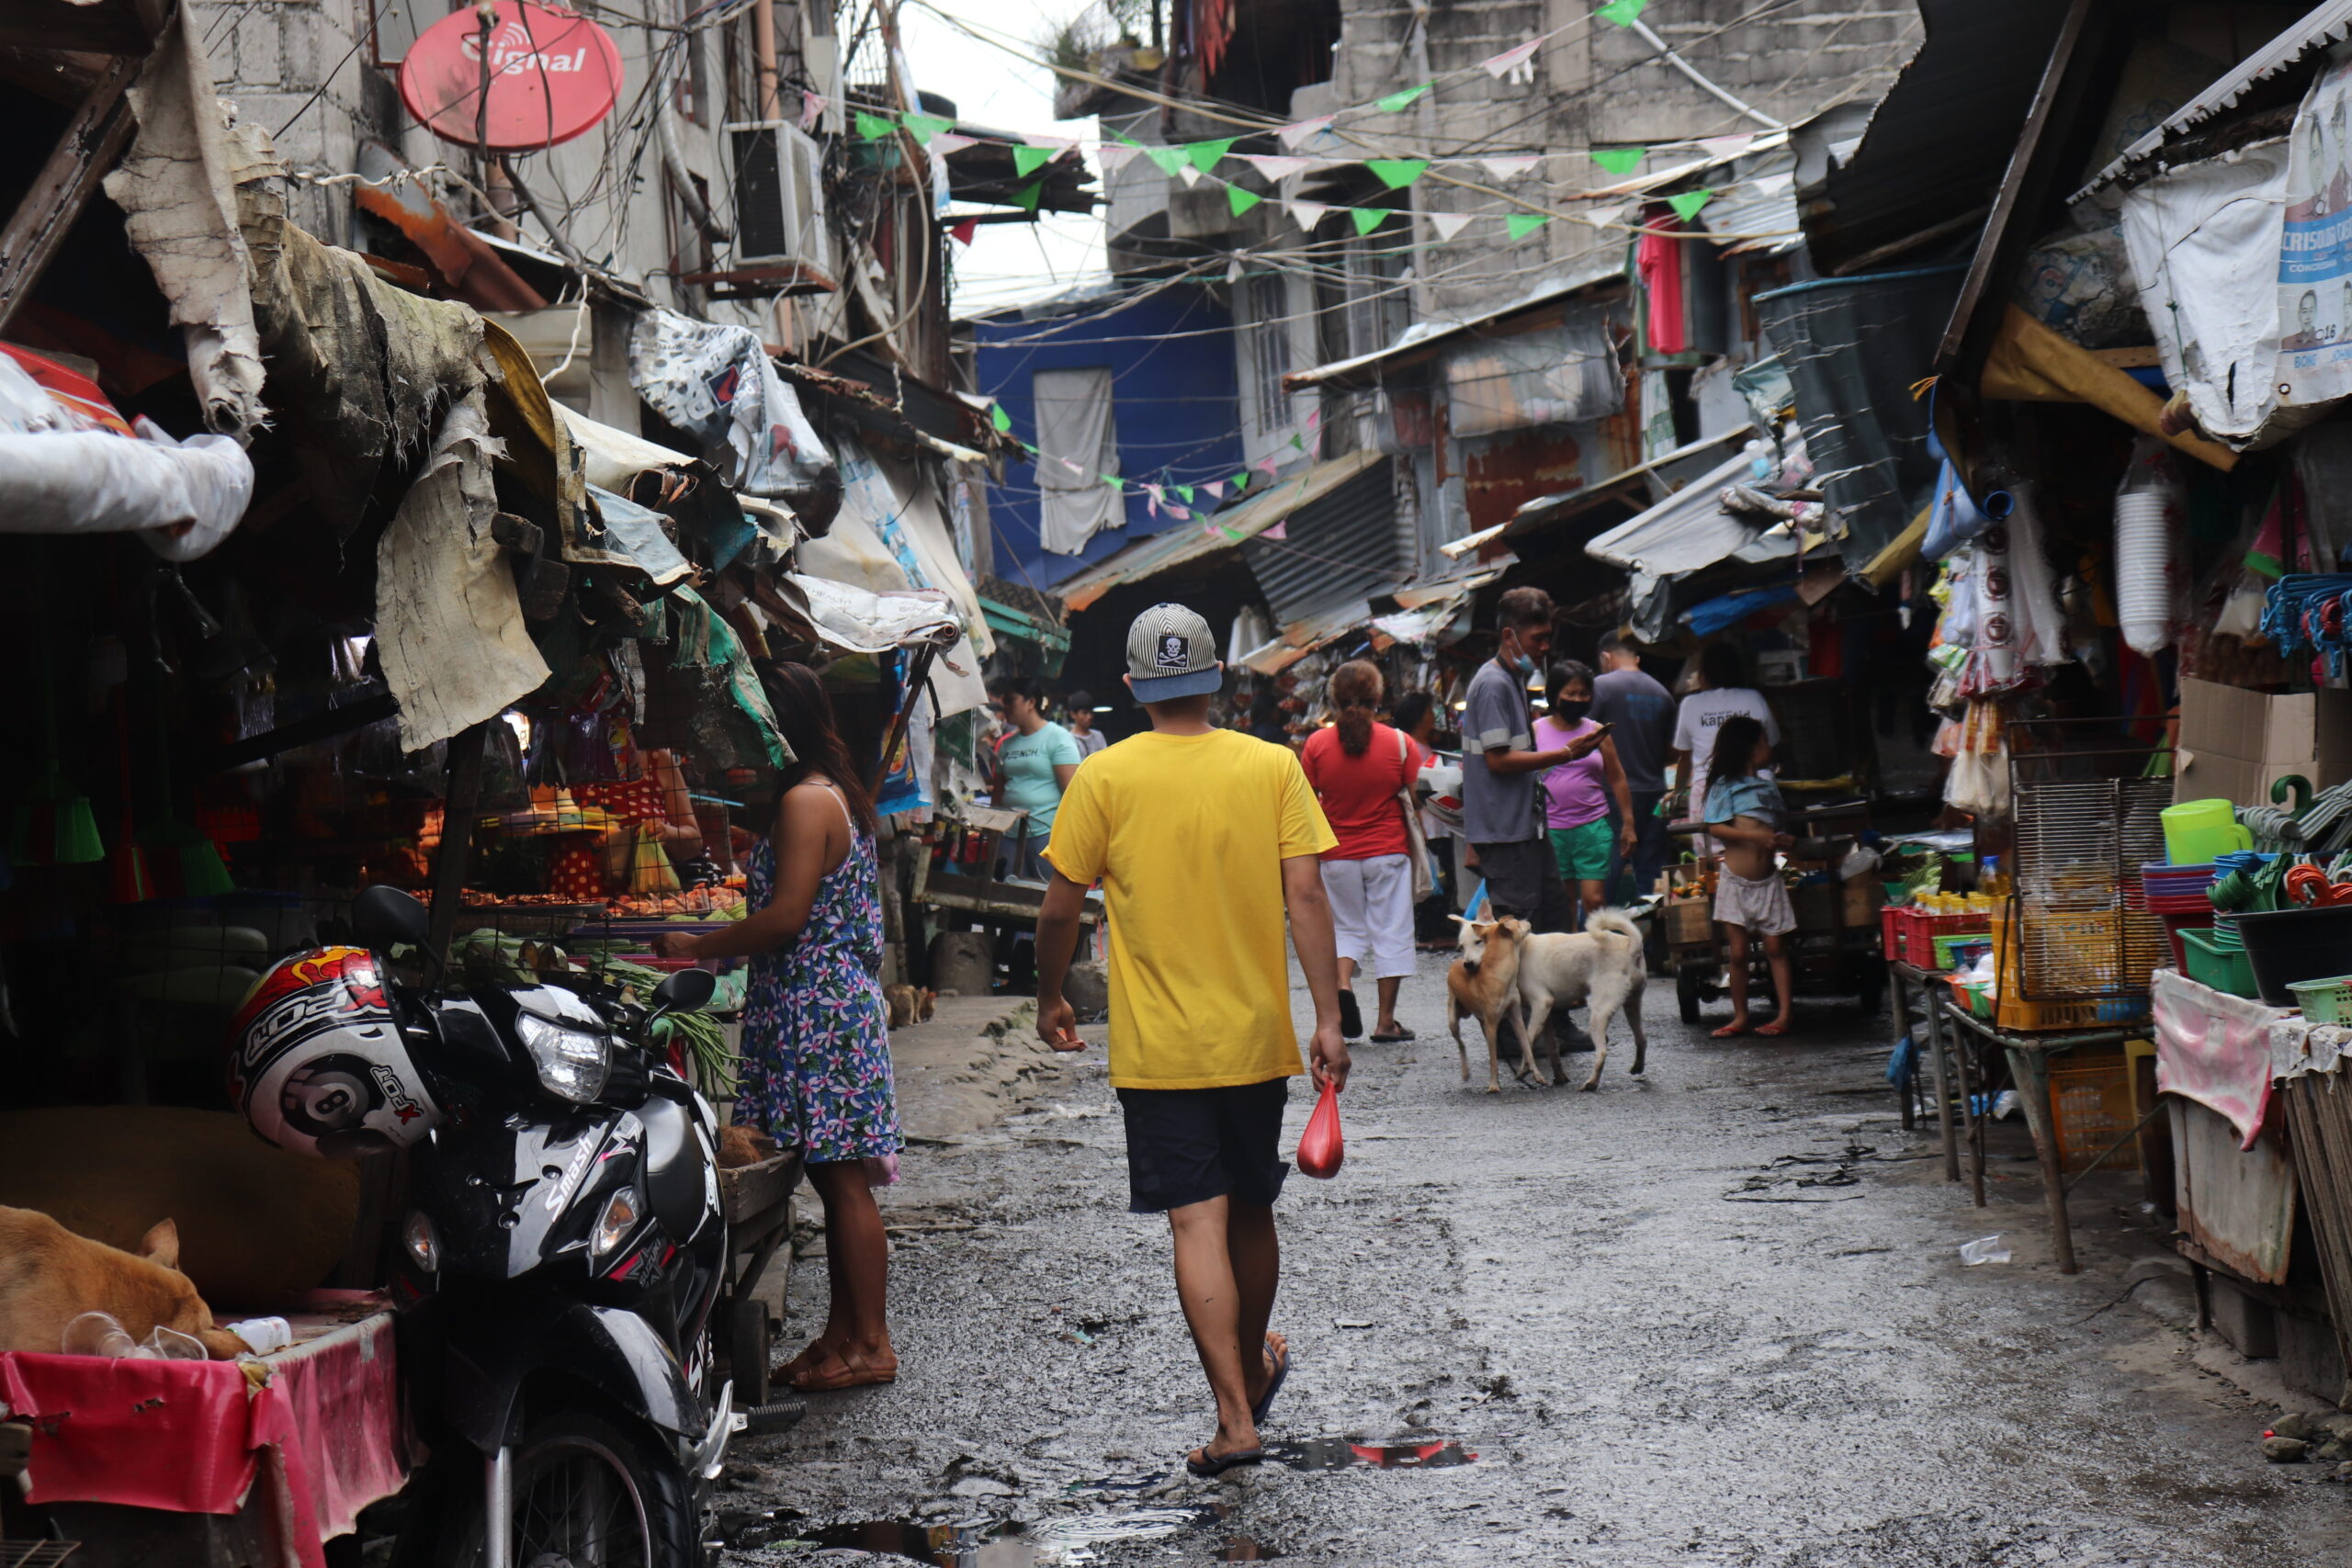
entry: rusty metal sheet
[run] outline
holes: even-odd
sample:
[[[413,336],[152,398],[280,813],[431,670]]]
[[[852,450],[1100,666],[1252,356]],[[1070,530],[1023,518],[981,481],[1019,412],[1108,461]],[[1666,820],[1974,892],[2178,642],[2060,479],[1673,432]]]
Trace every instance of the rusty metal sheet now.
[[[2282,1284],[2287,1277],[2298,1197],[2296,1175],[2275,1128],[2267,1130],[2250,1150],[2239,1152],[2239,1134],[2225,1117],[2201,1104],[2168,1094],[2177,1163],[2176,1184],[2179,1223],[2191,1240],[2231,1270],[2257,1283]]]

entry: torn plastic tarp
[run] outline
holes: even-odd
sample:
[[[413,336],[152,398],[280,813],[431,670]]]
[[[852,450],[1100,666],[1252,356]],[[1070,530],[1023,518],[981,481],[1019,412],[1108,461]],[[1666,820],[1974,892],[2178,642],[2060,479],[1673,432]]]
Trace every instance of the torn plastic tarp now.
[[[639,313],[630,335],[630,380],[639,392],[664,419],[705,443],[706,455],[735,491],[788,502],[809,532],[821,535],[840,502],[842,478],[790,388],[782,380],[756,335],[747,327],[700,322],[658,307]]]
[[[605,424],[561,403],[551,404],[562,425],[582,450],[588,482],[610,491],[628,493],[639,475],[650,470],[688,470],[699,466],[699,460],[614,426]]]
[[[894,565],[906,581],[895,582],[864,558],[855,562],[865,585],[876,590],[907,586],[944,589],[956,606],[975,653],[986,660],[995,647],[972,581],[962,568],[940,505],[923,473],[914,466],[880,457],[854,440],[843,440],[840,456],[843,487],[839,522],[854,533],[861,524],[888,555],[883,566]],[[801,547],[803,570],[826,557],[828,551]]]
[[[239,222],[236,186],[244,159],[231,139],[229,105],[215,96],[197,20],[184,7],[175,14],[128,95],[139,128],[127,156],[103,181],[104,191],[124,212],[130,245],[145,260],[184,334],[191,378],[209,425],[216,431],[243,437],[263,421],[263,364],[252,294],[252,265]]]
[[[63,404],[8,354],[0,354],[0,533],[43,534],[134,532],[164,558],[188,561],[209,553],[239,523],[251,498],[254,479],[252,464],[236,441],[225,435],[199,434],[182,443],[142,417],[130,436]]]
[[[526,631],[511,569],[491,530],[497,507],[490,465],[500,444],[491,437],[481,389],[444,415],[428,457],[378,544],[375,628],[384,678],[398,704],[402,749],[414,752],[489,718],[541,686],[550,672]]]
[[[1586,546],[1587,553],[1598,560],[1657,578],[1702,570],[1736,555],[1743,559],[1762,560],[1797,554],[1798,541],[1785,533],[1774,535],[1771,524],[1728,512],[1719,499],[1723,488],[1749,477],[1752,460],[1743,452],[1684,486],[1681,490],[1628,521],[1594,537]]]
[[[724,618],[692,589],[681,586],[673,592],[670,603],[673,634],[670,661],[673,669],[699,672],[714,700],[695,704],[688,718],[697,750],[710,764],[722,767],[783,767],[794,760],[748,653]]]
[[[618,544],[656,586],[666,587],[689,576],[695,569],[664,532],[662,515],[617,493],[592,484],[587,493],[609,538]]]
[[[900,589],[876,592],[847,583],[801,573],[785,573],[778,581],[825,645],[843,653],[876,653],[929,643],[943,650],[932,666],[929,679],[937,698],[939,716],[944,717],[983,707],[988,698],[976,660],[945,657],[963,640],[953,602],[946,593],[933,589]]]

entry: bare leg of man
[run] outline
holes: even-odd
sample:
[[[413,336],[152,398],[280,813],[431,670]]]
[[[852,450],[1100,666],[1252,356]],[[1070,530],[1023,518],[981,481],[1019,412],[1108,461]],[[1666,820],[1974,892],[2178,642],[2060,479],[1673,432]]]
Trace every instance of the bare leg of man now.
[[[1381,977],[1376,983],[1378,1004],[1378,1014],[1373,1032],[1379,1035],[1396,1034],[1398,1028],[1395,1011],[1402,983],[1401,977]]]
[[[1170,1210],[1176,1281],[1181,1303],[1217,1407],[1217,1432],[1204,1451],[1212,1458],[1258,1448],[1260,1439],[1252,1415],[1253,1387],[1263,1392],[1262,1354],[1244,1357],[1243,1346],[1261,1343],[1270,1318],[1278,1265],[1271,1208],[1263,1205],[1235,1205],[1222,1196]],[[1254,1325],[1255,1338],[1243,1337]]]

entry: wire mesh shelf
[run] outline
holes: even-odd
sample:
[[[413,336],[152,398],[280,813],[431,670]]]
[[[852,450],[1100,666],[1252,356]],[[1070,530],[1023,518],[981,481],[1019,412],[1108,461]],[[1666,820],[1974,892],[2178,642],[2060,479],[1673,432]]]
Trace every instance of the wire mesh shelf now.
[[[2064,735],[2027,725],[2028,745],[2012,751],[2011,773],[2015,838],[2010,862],[2018,988],[2026,999],[2055,1001],[2144,994],[2154,969],[2169,962],[2169,942],[2162,921],[2147,908],[2141,865],[2166,858],[2160,814],[2171,802],[2172,780],[2146,777],[2147,749],[2113,744],[2068,745]]]
[[[0,1568],[54,1568],[78,1549],[81,1542],[51,1540],[32,1541],[0,1541]]]

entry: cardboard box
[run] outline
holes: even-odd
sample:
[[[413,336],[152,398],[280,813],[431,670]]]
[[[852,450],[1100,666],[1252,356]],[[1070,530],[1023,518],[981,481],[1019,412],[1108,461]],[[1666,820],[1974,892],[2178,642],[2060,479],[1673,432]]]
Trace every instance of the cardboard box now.
[[[2243,805],[2269,804],[2269,787],[2280,777],[2299,773],[2318,791],[2352,778],[2352,692],[2333,690],[2275,696],[2185,677],[2180,682],[2180,738],[2176,761],[2175,801],[2220,797]]]

